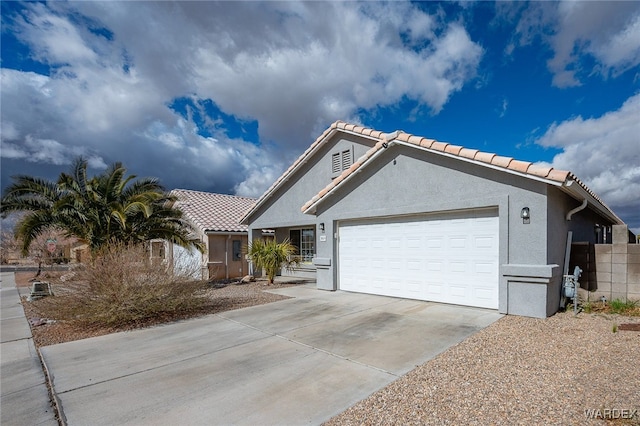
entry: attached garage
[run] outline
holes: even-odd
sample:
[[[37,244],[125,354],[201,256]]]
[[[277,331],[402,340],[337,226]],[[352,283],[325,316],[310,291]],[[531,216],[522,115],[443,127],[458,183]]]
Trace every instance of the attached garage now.
[[[441,215],[382,218],[359,221],[340,222],[338,229],[338,285],[341,290],[496,309],[498,308],[499,259],[498,216],[496,210],[482,210],[453,213]]]
[[[310,245],[303,253],[310,262],[305,265],[305,277],[315,276],[318,289],[333,291],[338,290],[493,309],[502,313],[544,318],[555,313],[563,303],[563,275],[575,267],[564,258],[571,241],[594,242],[598,231],[623,223],[588,187],[570,172],[397,131],[389,133],[339,121],[329,127],[258,200],[242,221],[249,223],[249,239],[262,238],[262,229],[274,229],[277,241],[290,238],[292,229],[307,229]]]

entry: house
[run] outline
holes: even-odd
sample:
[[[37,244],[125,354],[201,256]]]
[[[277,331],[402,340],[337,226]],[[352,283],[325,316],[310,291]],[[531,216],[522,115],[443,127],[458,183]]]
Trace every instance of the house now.
[[[241,277],[248,274],[248,264],[243,254],[243,248],[248,242],[247,234],[248,226],[240,223],[243,214],[247,212],[256,200],[252,198],[181,189],[171,190],[171,195],[178,196],[175,206],[183,211],[184,217],[197,229],[198,237],[205,243],[206,249],[204,255],[196,251],[189,251],[177,246],[170,247],[168,251],[175,266],[189,269],[200,268],[203,279],[224,279]],[[152,246],[152,253],[160,257],[164,257],[164,247],[159,247]]]
[[[288,238],[298,247],[303,268],[299,273],[316,277],[318,289],[342,290],[495,309],[502,313],[538,317],[551,316],[560,307],[563,276],[568,271],[567,246],[572,241],[597,241],[610,235],[612,225],[624,224],[620,218],[592,191],[572,173],[416,136],[398,130],[389,134],[337,120],[322,134],[257,201],[241,220],[248,225],[250,239],[261,238],[261,229],[273,229],[278,241]]]

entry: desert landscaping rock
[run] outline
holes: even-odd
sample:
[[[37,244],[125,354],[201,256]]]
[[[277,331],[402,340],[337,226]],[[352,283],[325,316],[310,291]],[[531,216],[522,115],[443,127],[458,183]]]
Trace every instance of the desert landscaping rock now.
[[[603,424],[603,418],[588,419],[586,410],[617,410],[617,415],[636,412],[635,417],[620,423],[640,425],[640,369],[637,364],[640,351],[640,331],[640,318],[616,315],[563,312],[546,319],[506,316],[373,394],[327,422],[327,426],[350,425],[419,425],[468,424],[472,425],[555,424],[572,425]],[[210,289],[208,294],[215,302],[209,313],[268,303],[285,297],[264,291],[283,285],[265,286],[263,280],[251,283]],[[33,327],[34,339],[37,345],[42,346],[109,333],[109,330],[78,330],[61,323]],[[29,315],[30,304],[25,302],[25,309]]]
[[[606,315],[565,312],[546,319],[506,316],[379,391],[327,422],[325,426],[406,424],[413,425],[473,425],[556,424],[569,425],[602,424],[602,419],[588,419],[585,410],[621,410],[609,413],[619,415],[636,412],[635,417],[623,424],[640,424],[640,369],[637,364],[640,351],[640,332],[613,332],[614,326],[622,322],[640,325],[640,318]]]

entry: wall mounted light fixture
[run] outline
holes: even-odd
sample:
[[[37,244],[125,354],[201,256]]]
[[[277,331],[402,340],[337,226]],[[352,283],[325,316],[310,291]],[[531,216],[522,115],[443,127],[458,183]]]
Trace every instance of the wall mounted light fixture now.
[[[324,223],[320,223],[319,225],[319,229],[323,232],[325,231],[325,225]]]
[[[523,223],[526,224],[530,223],[530,211],[529,207],[523,207],[521,211],[521,215],[520,215],[523,220]]]

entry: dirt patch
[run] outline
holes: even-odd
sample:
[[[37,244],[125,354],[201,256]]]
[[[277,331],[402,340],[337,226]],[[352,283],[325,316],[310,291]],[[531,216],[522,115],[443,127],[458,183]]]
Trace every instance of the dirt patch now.
[[[634,331],[640,331],[640,323],[627,323],[623,324],[620,324],[619,329],[618,327],[619,330]]]
[[[303,284],[302,280],[284,283],[267,284],[266,280],[259,280],[251,283],[241,284],[232,282],[212,284],[206,294],[209,300],[203,308],[195,312],[164,316],[133,326],[116,328],[102,327],[88,328],[50,318],[46,318],[38,308],[38,302],[29,302],[22,298],[26,316],[31,326],[35,347],[40,347],[109,334],[111,333],[149,327],[165,323],[247,307],[269,303],[289,298],[288,297],[267,292],[266,290],[295,286]],[[35,272],[19,272],[15,274],[17,287],[30,287],[35,277]],[[44,273],[37,279],[44,280],[59,278],[65,272],[55,272],[51,273]]]
[[[42,279],[46,279],[43,277],[36,277],[36,272],[15,272],[15,279],[17,287],[30,287],[33,282]]]

